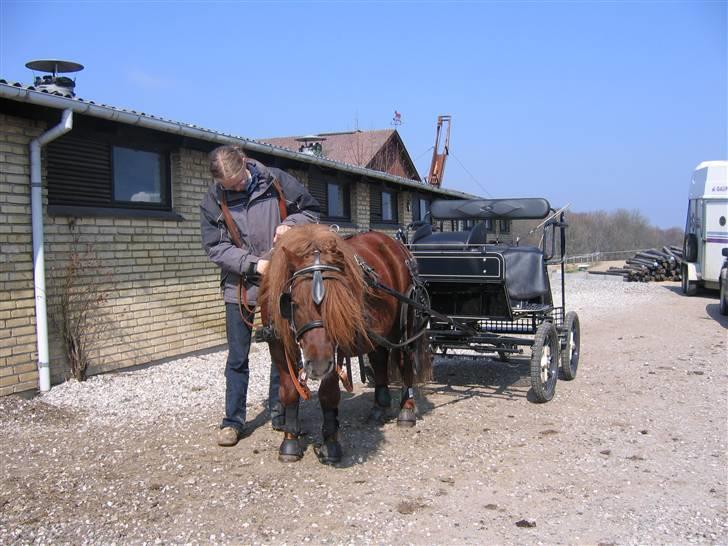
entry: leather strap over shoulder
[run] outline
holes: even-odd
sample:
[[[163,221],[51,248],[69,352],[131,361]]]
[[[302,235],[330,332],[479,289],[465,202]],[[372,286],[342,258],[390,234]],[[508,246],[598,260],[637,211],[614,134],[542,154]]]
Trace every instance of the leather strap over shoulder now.
[[[228,206],[225,192],[223,190],[221,200],[221,209],[226,226],[233,243],[239,248],[243,247],[240,233],[233,219]]]
[[[272,184],[278,194],[278,201],[281,223],[287,216],[287,210],[285,198],[281,185],[277,178],[273,177]]]

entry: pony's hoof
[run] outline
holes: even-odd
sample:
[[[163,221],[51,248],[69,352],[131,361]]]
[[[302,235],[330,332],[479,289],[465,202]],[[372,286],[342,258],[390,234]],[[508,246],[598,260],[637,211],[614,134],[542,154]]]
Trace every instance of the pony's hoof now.
[[[383,426],[385,424],[387,417],[387,408],[376,405],[372,407],[366,422],[371,425],[379,426]]]
[[[303,456],[303,452],[297,439],[284,439],[279,448],[279,454],[278,458],[280,462],[290,463],[299,461]]]
[[[319,447],[315,448],[314,450],[319,459],[322,464],[332,465],[340,462],[342,458],[342,449],[339,442],[334,440],[335,441],[328,441],[324,443]]]
[[[404,427],[411,427],[415,426],[416,422],[416,417],[414,409],[408,408],[402,408],[399,413],[397,421],[397,426]]]

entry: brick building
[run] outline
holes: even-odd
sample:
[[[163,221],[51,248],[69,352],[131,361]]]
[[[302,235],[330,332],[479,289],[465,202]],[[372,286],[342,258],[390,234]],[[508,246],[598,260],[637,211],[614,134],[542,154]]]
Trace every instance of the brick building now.
[[[37,325],[33,245],[31,178],[37,173],[37,190],[42,197],[42,234],[46,276],[52,281],[55,271],[69,260],[75,236],[80,244],[90,244],[108,269],[110,297],[103,310],[114,324],[93,356],[92,373],[171,359],[225,344],[224,313],[218,291],[219,271],[205,256],[199,240],[199,204],[210,182],[206,154],[222,143],[241,144],[252,157],[292,173],[322,202],[322,222],[335,223],[345,231],[374,228],[393,233],[398,227],[420,218],[433,198],[462,198],[464,193],[432,188],[412,179],[156,117],[59,94],[40,92],[32,87],[0,81],[0,338],[0,395],[34,391],[49,367],[51,382],[63,381],[68,373],[63,353],[50,319],[48,364],[43,361]],[[39,163],[34,166],[31,142],[58,125],[63,115],[71,129],[41,148]],[[53,301],[52,283],[48,282],[48,302]],[[96,272],[83,271],[91,280]]]

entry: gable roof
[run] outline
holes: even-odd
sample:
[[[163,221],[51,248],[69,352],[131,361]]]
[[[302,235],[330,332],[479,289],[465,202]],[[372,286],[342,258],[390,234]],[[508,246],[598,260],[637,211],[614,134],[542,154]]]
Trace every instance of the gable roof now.
[[[382,129],[366,131],[357,130],[342,132],[319,133],[313,136],[321,137],[322,154],[324,158],[352,165],[364,167],[382,171],[381,166],[376,164],[375,158],[391,139],[396,139],[403,151],[405,169],[412,174],[410,178],[420,181],[417,171],[396,129]],[[302,142],[298,141],[303,136],[288,136],[286,137],[275,137],[258,139],[261,141],[295,151],[300,151]]]
[[[314,135],[322,138],[323,156],[329,159],[359,166],[366,167],[395,131],[391,129],[364,131],[359,130],[344,132],[321,133]],[[297,151],[302,144],[296,140],[302,136],[289,136],[285,137],[264,138],[259,140]]]

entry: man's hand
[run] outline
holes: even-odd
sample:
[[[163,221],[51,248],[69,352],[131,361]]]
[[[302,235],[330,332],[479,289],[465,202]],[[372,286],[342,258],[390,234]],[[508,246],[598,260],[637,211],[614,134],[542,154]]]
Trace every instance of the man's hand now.
[[[288,225],[282,224],[277,226],[275,232],[273,241],[275,245],[275,243],[280,235],[281,235],[290,229],[291,229],[291,225]]]
[[[269,260],[259,260],[257,263],[256,268],[256,272],[261,275],[265,274],[269,266]]]

